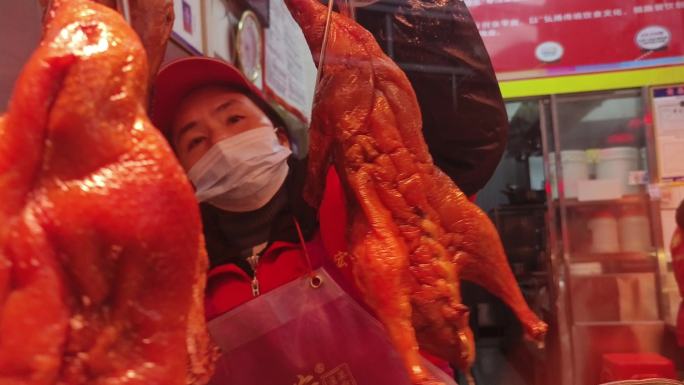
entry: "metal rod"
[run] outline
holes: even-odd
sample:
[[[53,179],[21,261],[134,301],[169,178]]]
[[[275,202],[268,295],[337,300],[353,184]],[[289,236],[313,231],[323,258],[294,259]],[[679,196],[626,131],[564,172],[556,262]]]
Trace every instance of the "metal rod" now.
[[[658,293],[658,301],[657,301],[659,317],[661,320],[666,321],[668,316],[673,313],[669,307],[669,303],[663,294],[663,286],[666,281],[668,271],[667,264],[667,254],[663,236],[663,229],[660,216],[660,197],[653,197],[647,190],[648,200],[647,206],[649,217],[652,245],[655,249],[656,267],[656,285]],[[646,160],[647,162],[648,184],[643,188],[648,189],[650,185],[658,185],[658,177],[657,163],[655,151],[656,142],[653,119],[646,120],[644,117],[649,116],[653,116],[652,106],[651,91],[648,86],[641,87],[641,100],[643,107],[642,120],[644,125],[645,143],[647,154]]]
[[[549,159],[549,149],[548,124],[546,112],[546,107],[548,100],[544,98],[537,101],[537,105],[540,125],[539,124],[542,148],[542,159],[545,178],[544,188],[546,193],[546,233],[548,241],[548,245],[546,246],[547,260],[546,266],[547,270],[547,284],[549,288],[549,295],[550,299],[549,308],[554,310],[558,305],[560,300],[562,304],[562,294],[560,270],[558,258],[559,252],[556,229],[556,214],[553,196],[553,187],[550,182],[551,169]],[[557,318],[560,316],[557,310],[552,313]],[[560,368],[560,357],[558,357],[558,363]],[[558,319],[556,319],[556,323],[558,324]]]
[[[120,13],[121,13],[128,24],[131,25],[131,20],[130,7],[129,0],[117,0],[117,8]]]
[[[385,30],[387,38],[386,43],[386,53],[390,58],[394,59],[394,46],[393,25],[391,15],[391,13],[386,13],[384,17],[385,25]]]
[[[565,202],[565,185],[562,175],[563,168],[562,164],[560,136],[560,121],[558,115],[558,99],[556,95],[550,95],[550,102],[551,122],[553,134],[554,153],[556,173],[556,183],[560,215],[561,235],[561,261],[558,271],[558,280],[560,289],[559,298],[560,302],[557,307],[558,312],[560,345],[565,352],[562,356],[561,368],[565,369],[561,379],[563,385],[574,384],[575,370],[575,355],[572,334],[572,326],[574,322],[574,315],[567,309],[572,302],[572,294],[569,289],[571,281],[570,270],[569,236],[567,222],[567,208]],[[555,206],[553,199],[551,204]]]

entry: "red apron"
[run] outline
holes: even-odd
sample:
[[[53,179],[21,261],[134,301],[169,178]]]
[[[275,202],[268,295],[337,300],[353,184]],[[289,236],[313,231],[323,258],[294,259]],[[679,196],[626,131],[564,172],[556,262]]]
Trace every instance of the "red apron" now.
[[[213,339],[219,346],[223,353],[217,364],[215,374],[209,385],[375,385],[379,384],[412,385],[398,354],[390,342],[382,325],[365,310],[340,287],[323,268],[315,271],[315,279],[306,276],[281,286],[246,303],[210,321],[208,327]],[[455,385],[454,380],[426,361],[427,367],[446,385]]]

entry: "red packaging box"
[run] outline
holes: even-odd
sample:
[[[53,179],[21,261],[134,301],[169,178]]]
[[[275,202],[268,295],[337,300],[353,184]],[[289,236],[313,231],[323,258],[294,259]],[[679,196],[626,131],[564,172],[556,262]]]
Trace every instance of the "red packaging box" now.
[[[660,378],[676,379],[676,374],[672,361],[658,354],[652,353],[613,353],[602,355],[602,368],[601,379],[603,382],[635,379]]]

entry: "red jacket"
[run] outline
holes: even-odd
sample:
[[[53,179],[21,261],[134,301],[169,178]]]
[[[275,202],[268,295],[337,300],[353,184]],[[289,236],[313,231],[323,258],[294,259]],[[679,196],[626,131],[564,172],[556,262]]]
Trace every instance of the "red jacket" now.
[[[311,241],[307,242],[307,248],[313,269],[326,265],[333,275],[341,275],[340,284],[358,300],[358,295],[351,286],[351,267],[345,253],[346,249],[345,230],[347,219],[344,198],[338,177],[332,170],[328,175],[323,199],[319,212],[320,229]],[[251,277],[236,265],[228,264],[215,267],[209,271],[205,300],[206,318],[210,320],[252,299]],[[257,275],[262,295],[282,285],[306,274],[310,269],[300,243],[274,242],[260,258],[257,268]]]

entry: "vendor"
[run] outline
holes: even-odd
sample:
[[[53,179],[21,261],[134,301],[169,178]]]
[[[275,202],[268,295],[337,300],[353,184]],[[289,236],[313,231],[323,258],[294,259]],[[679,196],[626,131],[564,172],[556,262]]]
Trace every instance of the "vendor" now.
[[[299,244],[295,221],[300,227],[305,241],[311,241],[317,227],[315,210],[304,203],[301,192],[306,169],[305,161],[292,156],[291,146],[283,121],[262,95],[237,69],[226,63],[208,58],[193,57],[175,61],[167,65],[159,72],[154,90],[152,119],[165,135],[195,188],[200,206],[207,249],[211,267],[207,290],[206,316],[211,319],[251,299],[303,274],[308,265],[301,255],[282,261],[271,248],[277,241]],[[320,256],[315,253],[312,257],[318,264]]]
[[[167,138],[194,187],[199,202],[211,268],[208,274],[205,305],[210,331],[226,357],[234,353],[241,358],[229,357],[217,366],[217,376],[225,375],[234,384],[240,384],[236,371],[221,374],[227,365],[235,365],[236,359],[244,359],[244,347],[229,352],[221,336],[227,329],[242,334],[245,324],[255,327],[264,310],[274,305],[269,293],[321,266],[327,266],[339,284],[355,297],[350,271],[350,260],[345,255],[346,215],[343,194],[334,171],[329,172],[324,198],[318,212],[303,202],[302,190],[306,173],[306,161],[292,154],[293,145],[283,122],[258,89],[229,64],[209,58],[192,57],[178,60],[163,67],[157,76],[152,105],[152,121]],[[334,356],[345,357],[343,362],[353,362],[357,357],[356,373],[349,373],[359,381],[399,384],[409,383],[401,363],[375,320],[358,306],[343,313],[362,312],[346,320],[333,318],[328,325],[317,322],[320,343],[337,339],[333,346]],[[275,341],[271,337],[260,340],[257,355],[277,356],[279,365],[289,359],[298,360],[304,353]],[[269,372],[259,372],[244,383],[268,383],[278,364],[272,364]],[[298,310],[307,299],[295,298],[277,305],[280,311],[289,306]],[[366,355],[373,349],[386,352],[370,361]],[[340,345],[355,336],[360,340],[345,350]],[[268,330],[253,330],[254,335],[273,334]],[[453,383],[443,372],[436,370],[446,383]],[[373,329],[380,332],[364,335]],[[369,350],[357,349],[361,344]],[[307,333],[317,333],[307,327]],[[304,337],[298,336],[294,344]],[[290,349],[285,355],[282,349]]]

